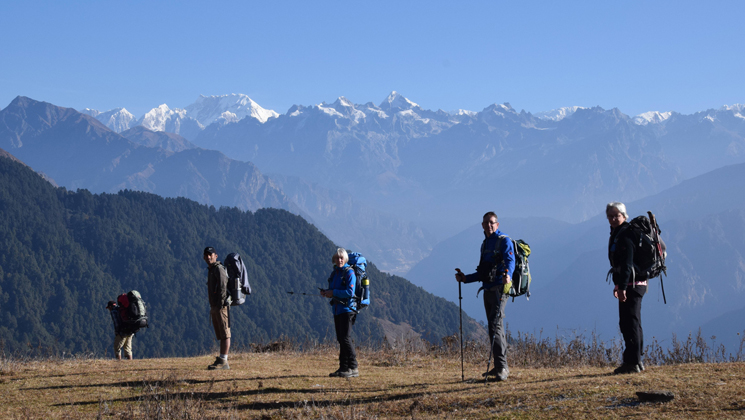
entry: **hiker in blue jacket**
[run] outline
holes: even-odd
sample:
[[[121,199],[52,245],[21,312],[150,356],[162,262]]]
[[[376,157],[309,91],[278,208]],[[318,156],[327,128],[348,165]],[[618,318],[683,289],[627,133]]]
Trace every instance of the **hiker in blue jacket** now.
[[[643,331],[641,323],[641,311],[642,299],[647,290],[648,283],[646,279],[638,281],[634,279],[634,242],[627,218],[626,208],[624,204],[619,202],[612,202],[606,205],[606,215],[610,225],[611,231],[609,242],[608,255],[611,265],[612,278],[615,286],[613,293],[618,300],[619,310],[619,326],[625,342],[622,365],[614,370],[613,374],[637,373],[645,369],[642,362],[643,344]]]
[[[494,356],[494,368],[488,372],[484,373],[485,377],[494,376],[498,382],[508,378],[509,372],[506,356],[507,348],[504,326],[505,307],[509,293],[511,279],[515,266],[515,259],[513,246],[510,238],[498,229],[499,225],[497,215],[493,212],[488,212],[483,216],[482,225],[485,237],[481,247],[480,261],[475,273],[464,275],[458,268],[455,277],[458,282],[469,283],[478,281],[482,282],[482,286],[479,290],[484,290],[484,303],[489,329],[489,336]]]
[[[339,369],[329,374],[330,377],[343,377],[347,378],[359,376],[358,365],[354,347],[350,336],[356,317],[356,304],[353,298],[355,296],[356,278],[354,271],[348,264],[349,259],[346,250],[339,247],[331,259],[335,267],[329,279],[329,289],[321,290],[321,295],[330,299],[333,310],[336,335],[340,346]]]

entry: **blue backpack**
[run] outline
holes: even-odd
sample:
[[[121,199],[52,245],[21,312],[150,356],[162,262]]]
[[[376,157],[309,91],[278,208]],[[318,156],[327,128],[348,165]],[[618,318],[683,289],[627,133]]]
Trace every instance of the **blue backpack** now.
[[[348,255],[349,259],[348,263],[354,271],[356,278],[355,297],[357,304],[357,311],[365,308],[370,305],[370,299],[369,280],[366,273],[366,267],[367,261],[361,254],[354,252],[350,252]]]

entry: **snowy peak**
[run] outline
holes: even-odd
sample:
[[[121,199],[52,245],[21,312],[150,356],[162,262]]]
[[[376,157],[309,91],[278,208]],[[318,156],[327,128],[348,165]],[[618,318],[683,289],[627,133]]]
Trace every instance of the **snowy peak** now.
[[[137,125],[141,125],[152,131],[166,131],[166,126],[171,119],[183,119],[186,115],[186,110],[177,108],[172,110],[165,104],[163,104],[158,107],[151,110],[141,117]]]
[[[513,114],[517,114],[515,110],[513,109],[509,103],[505,102],[504,104],[494,104],[484,109],[483,112],[488,112],[493,113],[498,115]]]
[[[651,111],[644,113],[640,114],[632,118],[632,122],[635,124],[645,126],[649,124],[658,124],[663,122],[669,119],[673,112],[665,112]]]
[[[87,108],[78,111],[81,113],[94,117],[95,117],[102,113],[101,112],[97,110],[88,108]]]
[[[564,107],[548,111],[544,111],[533,114],[536,118],[544,120],[548,120],[557,122],[562,120],[574,114],[577,110],[586,108],[578,106],[573,106],[569,107]]]
[[[81,113],[92,116],[107,127],[115,132],[120,133],[129,129],[136,125],[136,117],[124,108],[116,108],[105,112],[101,112],[95,109],[85,108]]]
[[[462,109],[458,109],[449,112],[450,115],[459,116],[468,116],[472,117],[477,115],[479,113],[475,111],[466,110]]]
[[[185,108],[187,116],[193,118],[205,127],[215,122],[232,122],[240,120],[247,117],[253,118],[262,123],[266,122],[269,118],[275,118],[279,116],[277,112],[263,108],[249,97],[243,94],[227,94],[229,95],[211,96],[200,95],[198,99],[192,104]]]
[[[380,105],[379,107],[384,110],[398,111],[403,110],[409,110],[415,108],[419,108],[419,105],[409,100],[402,95],[395,91],[392,91],[388,96]]]
[[[745,104],[735,104],[733,105],[725,105],[718,110],[721,112],[730,112],[737,118],[745,120]]]

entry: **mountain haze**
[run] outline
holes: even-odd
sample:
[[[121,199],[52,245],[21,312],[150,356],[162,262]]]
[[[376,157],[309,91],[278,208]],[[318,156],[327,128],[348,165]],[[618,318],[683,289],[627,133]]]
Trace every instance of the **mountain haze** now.
[[[683,337],[701,328],[706,339],[713,335],[732,352],[736,352],[745,327],[742,319],[724,314],[741,310],[745,289],[745,189],[745,163],[724,167],[683,182],[658,194],[625,204],[630,217],[653,211],[658,219],[667,248],[667,275],[664,280],[667,305],[663,304],[659,279],[652,280],[641,312],[646,337],[669,341],[671,332]],[[531,245],[530,267],[534,281],[531,299],[518,298],[507,306],[507,319],[513,331],[553,333],[558,327],[561,334],[596,332],[607,338],[617,335],[617,301],[611,296],[612,286],[604,281],[609,265],[607,256],[608,224],[602,214],[583,223],[571,225],[549,220],[500,218],[500,229],[515,239],[522,238]],[[431,255],[423,260],[408,273],[407,278],[435,294],[455,302],[453,268],[459,267],[471,273],[478,262],[478,248],[483,237],[479,226],[475,226],[435,246]],[[464,309],[476,319],[484,320],[483,303],[471,293],[465,293],[463,303]]]

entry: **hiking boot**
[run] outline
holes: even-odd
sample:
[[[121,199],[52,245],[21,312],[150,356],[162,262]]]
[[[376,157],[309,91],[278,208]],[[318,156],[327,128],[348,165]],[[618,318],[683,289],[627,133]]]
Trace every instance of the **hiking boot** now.
[[[347,369],[347,370],[340,372],[339,375],[340,377],[349,378],[358,377],[359,373],[358,369]]]
[[[230,370],[227,360],[223,359],[222,358],[218,356],[213,364],[212,364],[208,366],[208,370]]]
[[[626,374],[637,373],[641,372],[641,370],[638,364],[623,364],[617,368],[613,371],[613,374]]]
[[[502,381],[506,380],[509,376],[509,370],[506,368],[493,368],[493,369],[483,374],[482,373],[482,377],[489,378],[487,377],[492,376],[494,377],[496,381]]]
[[[340,368],[335,371],[329,374],[329,377],[341,377],[341,373],[346,370],[344,369]]]

